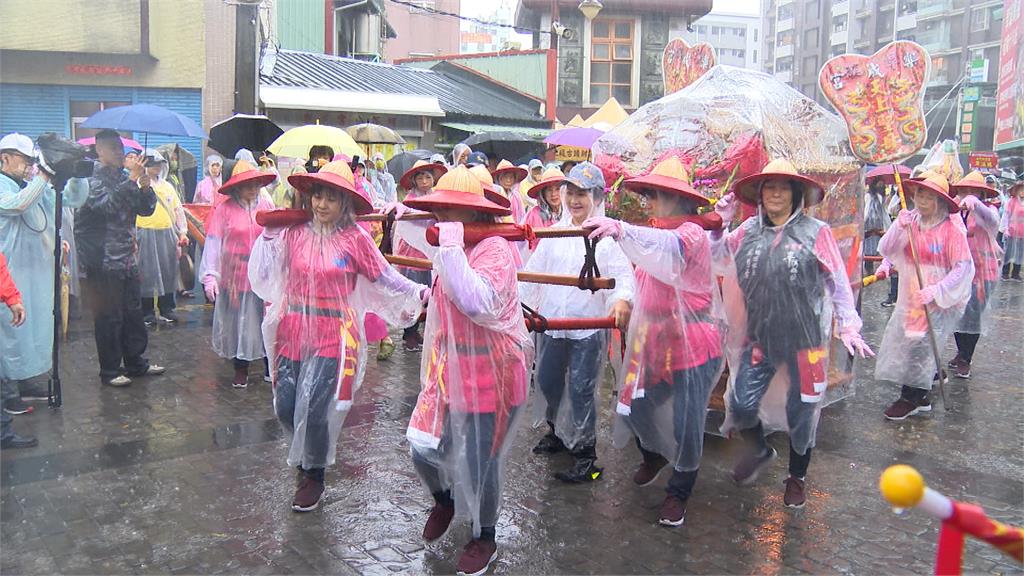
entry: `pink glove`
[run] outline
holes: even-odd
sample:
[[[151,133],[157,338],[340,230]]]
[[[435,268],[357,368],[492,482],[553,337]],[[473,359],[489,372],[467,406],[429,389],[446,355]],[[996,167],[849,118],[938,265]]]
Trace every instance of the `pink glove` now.
[[[420,299],[423,306],[426,307],[429,301],[431,289],[430,287],[423,287],[420,293]]]
[[[589,236],[590,239],[597,239],[609,237],[615,240],[619,240],[623,232],[621,222],[615,219],[607,217],[593,217],[588,219],[583,223],[582,227],[586,229],[593,229]]]
[[[721,217],[726,228],[732,222],[736,215],[738,201],[734,193],[731,192],[718,200],[715,205],[715,210]]]
[[[453,247],[464,248],[464,228],[462,222],[440,222],[436,224],[439,231],[439,247]]]
[[[915,296],[915,303],[919,306],[923,306],[934,301],[938,289],[934,284],[923,288],[918,291]]]
[[[897,217],[897,225],[903,228],[908,228],[911,224],[917,220],[917,214],[908,210],[901,210]]]
[[[862,358],[873,357],[875,354],[862,338],[858,331],[849,329],[840,332],[840,338],[846,348],[852,357],[858,355]]]
[[[212,276],[205,276],[202,281],[207,299],[211,302],[215,302],[219,293],[219,288],[217,280]]]
[[[972,195],[967,195],[964,199],[960,201],[959,206],[962,210],[975,210],[978,206],[982,204],[980,200],[976,196]]]
[[[892,266],[891,262],[884,258],[881,263],[877,269],[875,275],[878,280],[882,280],[890,276],[892,270]]]
[[[409,211],[408,207],[402,203],[398,202],[388,202],[380,211],[381,214],[387,214],[394,212],[396,219],[401,218],[405,213]]]

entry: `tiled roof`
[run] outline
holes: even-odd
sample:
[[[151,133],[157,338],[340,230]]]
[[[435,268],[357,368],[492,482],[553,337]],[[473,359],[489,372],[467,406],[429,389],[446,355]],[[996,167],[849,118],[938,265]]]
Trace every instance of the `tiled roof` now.
[[[434,70],[369,62],[321,54],[281,49],[267,54],[261,68],[260,80],[262,85],[342,90],[359,92],[413,94],[437,97],[447,117],[473,117],[480,119],[544,123],[536,101],[496,84],[456,77]]]

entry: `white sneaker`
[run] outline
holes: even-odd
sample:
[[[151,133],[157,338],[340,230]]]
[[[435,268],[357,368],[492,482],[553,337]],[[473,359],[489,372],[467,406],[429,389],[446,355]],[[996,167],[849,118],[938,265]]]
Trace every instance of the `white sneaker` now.
[[[131,380],[127,377],[123,375],[120,375],[110,380],[105,382],[108,385],[115,387],[123,387],[127,386],[131,384]]]

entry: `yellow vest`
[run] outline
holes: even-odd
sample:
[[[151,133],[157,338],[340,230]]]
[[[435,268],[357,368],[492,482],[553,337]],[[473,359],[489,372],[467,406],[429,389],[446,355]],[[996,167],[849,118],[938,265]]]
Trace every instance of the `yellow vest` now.
[[[152,229],[167,229],[172,228],[173,216],[164,208],[164,204],[174,212],[181,206],[176,191],[170,183],[165,180],[161,182],[151,184],[158,199],[155,210],[151,216],[138,216],[136,224],[138,228]]]

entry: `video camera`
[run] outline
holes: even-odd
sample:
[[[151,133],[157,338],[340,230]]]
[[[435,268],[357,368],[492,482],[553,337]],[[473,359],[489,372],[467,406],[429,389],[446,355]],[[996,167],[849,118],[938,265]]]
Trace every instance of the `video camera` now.
[[[60,136],[52,132],[41,134],[36,143],[40,153],[40,168],[47,172],[51,177],[51,184],[56,191],[61,192],[69,178],[86,178],[92,176],[94,167],[93,162],[87,159],[88,149],[84,146]]]

